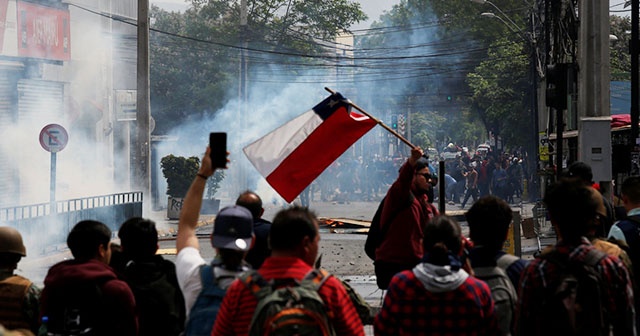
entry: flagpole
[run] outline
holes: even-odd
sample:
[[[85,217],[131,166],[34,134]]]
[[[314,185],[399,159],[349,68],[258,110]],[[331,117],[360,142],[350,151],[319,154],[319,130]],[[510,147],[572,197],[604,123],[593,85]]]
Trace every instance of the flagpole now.
[[[386,125],[381,121],[368,113],[357,105],[350,101],[349,100],[349,104],[356,109],[368,117],[373,120],[379,125],[391,133],[398,138],[407,145],[413,149],[417,147],[411,143],[405,138],[394,130]],[[333,94],[337,93],[331,89],[327,87],[325,87],[325,91],[326,90],[332,94]]]

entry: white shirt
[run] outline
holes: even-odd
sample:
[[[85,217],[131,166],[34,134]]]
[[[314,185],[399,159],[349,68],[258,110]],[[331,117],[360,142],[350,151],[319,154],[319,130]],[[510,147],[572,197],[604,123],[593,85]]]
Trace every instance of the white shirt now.
[[[202,288],[202,285],[200,277],[200,266],[207,263],[202,257],[198,249],[191,247],[185,247],[177,255],[175,264],[178,283],[185,299],[185,303],[187,318]]]
[[[186,314],[188,319],[190,311],[195,303],[199,294],[202,289],[202,283],[200,275],[200,266],[207,263],[200,254],[199,250],[192,247],[185,247],[177,255],[175,264],[178,282],[184,297],[185,301]],[[236,278],[245,271],[250,268],[243,266],[241,271],[230,271],[222,267],[215,266],[213,271],[218,286],[223,289],[227,289]]]
[[[612,237],[618,240],[622,241],[626,243],[626,239],[623,232],[622,231],[618,226],[618,222],[616,222],[610,229],[608,236],[608,238],[612,238]],[[630,210],[627,214],[628,217],[640,214],[640,208],[635,208]]]

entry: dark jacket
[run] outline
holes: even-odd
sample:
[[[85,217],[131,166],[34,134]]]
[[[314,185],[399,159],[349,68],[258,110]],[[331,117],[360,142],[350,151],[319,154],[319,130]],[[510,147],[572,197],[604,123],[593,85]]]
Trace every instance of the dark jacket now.
[[[63,307],[68,299],[61,293],[73,292],[88,285],[95,284],[100,290],[101,302],[94,302],[102,311],[101,325],[97,327],[97,335],[137,335],[137,319],[135,311],[135,301],[132,291],[124,281],[119,280],[111,267],[97,260],[92,260],[83,262],[75,260],[63,261],[51,267],[45,278],[41,298],[41,316],[51,317]]]
[[[119,270],[120,266],[114,266],[118,272],[127,283],[133,292],[135,298],[139,320],[139,335],[168,336],[180,335],[184,329],[186,316],[184,298],[179,286],[176,274],[175,264],[159,255],[130,260]]]
[[[266,258],[271,255],[271,251],[268,245],[268,237],[270,230],[271,226],[271,222],[268,221],[261,218],[254,220],[254,226],[255,242],[253,247],[249,251],[245,259],[252,267],[252,269],[258,269],[262,264]]]

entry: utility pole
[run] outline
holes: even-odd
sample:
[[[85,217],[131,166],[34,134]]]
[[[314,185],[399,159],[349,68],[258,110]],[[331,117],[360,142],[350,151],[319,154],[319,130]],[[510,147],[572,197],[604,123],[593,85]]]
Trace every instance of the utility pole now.
[[[239,39],[241,42],[242,47],[240,50],[239,75],[239,96],[240,108],[238,121],[241,129],[245,129],[245,124],[248,117],[248,113],[247,104],[248,94],[247,90],[248,86],[247,82],[248,76],[248,60],[247,62],[248,44],[247,36],[248,30],[248,7],[247,0],[241,0],[240,5],[240,20]],[[248,169],[247,165],[243,165],[238,171],[238,181],[237,185],[239,189],[236,193],[237,194],[243,190],[252,188],[254,187],[248,185],[247,171]]]
[[[639,86],[639,60],[640,48],[639,44],[640,34],[639,22],[640,8],[640,0],[631,0],[631,25],[632,25],[630,46],[631,64],[631,105],[630,109],[631,131],[629,142],[631,152],[630,171],[630,175],[639,175],[637,161],[634,165],[634,157],[637,159],[639,155],[638,144],[638,127],[640,107]]]
[[[600,184],[601,192],[607,196],[611,196],[612,176],[611,147],[610,110],[610,55],[608,2],[597,0],[582,0],[579,6],[580,13],[578,65],[578,94],[577,125],[579,133],[578,142],[578,160],[586,163],[592,167],[594,180]],[[600,125],[594,129],[590,126],[595,123]]]
[[[150,193],[150,134],[149,130],[150,118],[149,67],[149,0],[138,0],[137,37],[137,87],[136,132],[135,156],[134,169],[134,177],[132,185],[142,190],[146,202]]]

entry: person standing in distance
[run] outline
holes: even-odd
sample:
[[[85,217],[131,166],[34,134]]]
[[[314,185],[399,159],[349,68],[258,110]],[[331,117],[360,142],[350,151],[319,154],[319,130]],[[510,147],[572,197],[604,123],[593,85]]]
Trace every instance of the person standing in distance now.
[[[255,238],[254,244],[246,255],[245,260],[251,265],[253,269],[258,269],[264,261],[271,253],[268,242],[268,237],[271,226],[271,223],[263,218],[264,210],[262,201],[259,195],[252,191],[248,190],[241,193],[237,199],[235,204],[245,207],[251,212],[253,219],[253,227]]]

